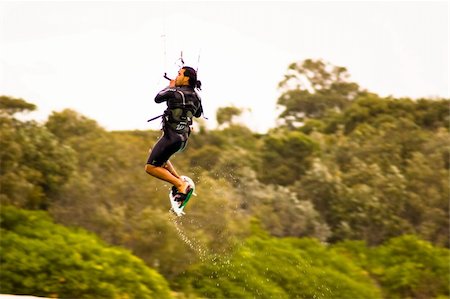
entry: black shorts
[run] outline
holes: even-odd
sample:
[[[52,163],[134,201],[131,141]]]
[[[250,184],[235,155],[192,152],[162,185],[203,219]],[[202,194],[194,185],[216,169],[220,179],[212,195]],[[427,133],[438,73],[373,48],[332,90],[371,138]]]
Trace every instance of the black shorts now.
[[[154,146],[148,158],[147,163],[156,166],[161,166],[165,164],[169,159],[172,155],[179,151],[181,151],[186,147],[189,135],[188,133],[178,133],[174,130],[170,128],[166,128],[163,130],[163,134]]]

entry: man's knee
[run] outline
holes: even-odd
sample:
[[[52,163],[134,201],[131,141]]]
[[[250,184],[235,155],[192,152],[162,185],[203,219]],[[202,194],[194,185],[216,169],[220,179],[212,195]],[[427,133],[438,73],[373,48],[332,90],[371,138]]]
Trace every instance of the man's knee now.
[[[150,164],[146,164],[145,167],[145,171],[149,174],[151,174],[153,169],[157,166],[155,166]]]

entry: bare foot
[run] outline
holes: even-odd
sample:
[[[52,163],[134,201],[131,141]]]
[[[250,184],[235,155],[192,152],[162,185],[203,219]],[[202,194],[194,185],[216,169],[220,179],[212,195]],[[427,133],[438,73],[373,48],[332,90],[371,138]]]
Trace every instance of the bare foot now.
[[[176,186],[179,192],[184,194],[188,193],[186,192],[189,185],[188,182],[183,181],[185,180],[180,180],[182,181],[182,185],[178,186]]]

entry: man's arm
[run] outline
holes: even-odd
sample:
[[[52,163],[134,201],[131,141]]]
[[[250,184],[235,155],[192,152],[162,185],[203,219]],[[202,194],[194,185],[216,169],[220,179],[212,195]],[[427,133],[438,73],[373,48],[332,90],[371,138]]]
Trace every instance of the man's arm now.
[[[157,103],[161,103],[168,100],[169,99],[174,97],[174,93],[176,90],[175,88],[167,87],[158,93],[155,98],[155,102]]]
[[[174,92],[176,91],[175,86],[175,81],[173,80],[171,80],[169,86],[162,90],[156,95],[155,100],[156,103],[161,103],[168,100],[169,98],[173,98],[174,96]]]

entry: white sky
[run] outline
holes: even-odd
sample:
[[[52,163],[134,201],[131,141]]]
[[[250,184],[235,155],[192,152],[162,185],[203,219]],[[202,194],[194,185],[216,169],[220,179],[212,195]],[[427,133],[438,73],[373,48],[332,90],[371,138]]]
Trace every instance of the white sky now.
[[[302,2],[298,1],[278,2],[257,1],[237,2],[192,2],[72,1],[30,2],[4,1],[0,3],[0,94],[22,98],[37,105],[40,110],[31,117],[43,121],[51,112],[70,108],[98,121],[107,130],[159,129],[159,121],[147,123],[147,119],[160,114],[165,108],[165,104],[154,104],[154,95],[168,83],[162,76],[165,71],[173,78],[177,73],[176,61],[182,50],[186,65],[199,66],[199,78],[203,84],[202,99],[210,127],[215,127],[215,112],[217,108],[231,105],[252,110],[245,114],[245,123],[254,131],[264,132],[275,124],[277,99],[280,94],[277,87],[290,63],[309,58],[320,59],[348,69],[352,79],[362,87],[383,96],[432,97],[449,97],[449,1],[433,2]]]

